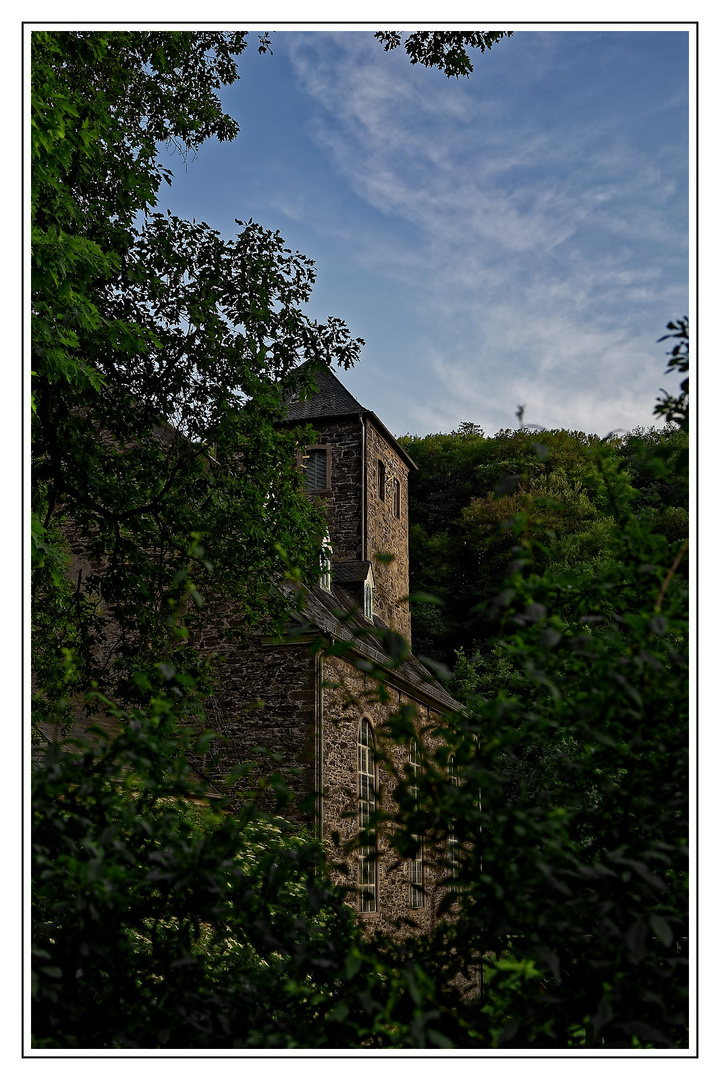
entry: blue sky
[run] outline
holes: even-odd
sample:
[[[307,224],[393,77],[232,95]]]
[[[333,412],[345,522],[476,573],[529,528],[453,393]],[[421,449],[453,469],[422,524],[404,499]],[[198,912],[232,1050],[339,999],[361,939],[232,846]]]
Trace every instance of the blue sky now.
[[[462,420],[480,424],[488,434],[516,425],[515,408],[524,403],[526,423],[606,433],[652,423],[652,407],[664,377],[664,345],[656,344],[668,320],[688,312],[688,34],[683,31],[588,29],[518,31],[480,57],[470,78],[458,81],[410,64],[403,51],[385,54],[369,30],[276,32],[272,57],[256,55],[254,35],[240,63],[241,80],[223,94],[226,108],[240,122],[241,134],[233,144],[206,144],[186,167],[179,157],[169,159],[175,182],[162,192],[159,208],[204,221],[229,236],[238,217],[279,230],[288,245],[315,259],[318,278],[310,307],[313,317],[341,316],[366,343],[359,366],[342,377],[348,388],[396,434],[453,430]]]

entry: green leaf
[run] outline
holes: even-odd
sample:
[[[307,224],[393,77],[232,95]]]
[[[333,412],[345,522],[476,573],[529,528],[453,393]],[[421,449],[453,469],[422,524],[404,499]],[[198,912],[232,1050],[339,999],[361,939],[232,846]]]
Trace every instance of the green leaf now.
[[[436,1029],[432,1028],[426,1028],[426,1036],[429,1043],[440,1048],[455,1048],[455,1044],[445,1035]]]
[[[362,967],[363,957],[358,951],[353,949],[346,957],[345,962],[345,976],[346,980],[351,981],[356,977]]]
[[[200,734],[195,741],[195,752],[201,756],[205,754],[213,741],[219,736],[214,732],[209,730]]]
[[[669,925],[664,918],[655,912],[651,912],[649,918],[650,924],[653,931],[663,944],[667,947],[671,945],[674,939],[673,933]]]

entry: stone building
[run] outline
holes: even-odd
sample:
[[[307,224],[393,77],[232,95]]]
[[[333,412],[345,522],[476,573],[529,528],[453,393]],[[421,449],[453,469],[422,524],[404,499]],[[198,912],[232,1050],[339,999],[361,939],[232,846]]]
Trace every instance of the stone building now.
[[[319,390],[309,399],[288,402],[286,424],[311,426],[318,437],[297,460],[307,496],[321,504],[328,525],[320,582],[296,593],[287,634],[281,642],[258,633],[249,641],[228,641],[223,630],[234,625],[233,608],[216,609],[196,643],[205,653],[224,655],[217,672],[216,696],[206,702],[207,724],[222,736],[223,758],[212,765],[198,759],[192,764],[220,795],[221,782],[235,764],[255,760],[261,773],[264,760],[284,775],[295,796],[286,816],[309,825],[345,860],[348,870],[337,877],[356,887],[355,899],[361,919],[383,923],[406,915],[425,928],[433,922],[437,905],[447,887],[448,859],[419,847],[414,857],[399,863],[380,831],[369,847],[357,849],[359,830],[375,808],[388,807],[396,777],[411,774],[420,758],[418,741],[391,746],[383,736],[384,725],[402,704],[412,706],[418,740],[427,744],[429,729],[442,710],[458,706],[411,653],[405,655],[399,636],[410,642],[408,535],[408,477],[415,464],[373,411],[363,408],[329,369],[315,378]],[[89,559],[85,535],[68,525],[66,532],[73,554],[71,574],[79,582],[102,568]],[[98,716],[92,721],[112,735],[116,731],[112,717]],[[379,695],[369,669],[381,670],[385,694]],[[108,655],[118,631],[111,620],[106,630]],[[395,658],[388,654],[388,630],[397,633]],[[85,720],[81,720],[72,734],[84,734]],[[380,760],[380,748],[392,763],[391,769]],[[58,730],[43,732],[49,738],[59,738]]]
[[[318,390],[310,399],[289,401],[286,424],[310,424],[318,436],[299,461],[307,496],[321,502],[329,528],[320,583],[300,594],[291,618],[289,638],[281,643],[258,634],[252,643],[223,648],[225,660],[209,719],[226,740],[228,761],[246,761],[258,747],[283,755],[282,766],[297,794],[296,815],[312,821],[319,835],[342,852],[350,848],[377,803],[392,799],[393,771],[402,776],[412,772],[419,757],[417,741],[388,747],[382,727],[399,705],[413,705],[419,740],[441,710],[458,706],[410,652],[399,663],[387,654],[385,631],[392,630],[410,642],[408,539],[408,475],[416,466],[373,411],[363,408],[329,369],[316,379]],[[380,832],[370,846],[346,854],[350,882],[357,886],[356,901],[361,919],[385,921],[406,915],[424,927],[432,923],[447,880],[447,859],[436,860],[420,846],[414,857],[399,863]],[[363,673],[373,665],[383,670],[385,700],[380,699],[375,681]],[[390,770],[376,759],[380,744],[395,766]],[[331,649],[317,649],[318,635]],[[215,643],[211,635],[204,644],[211,649]]]

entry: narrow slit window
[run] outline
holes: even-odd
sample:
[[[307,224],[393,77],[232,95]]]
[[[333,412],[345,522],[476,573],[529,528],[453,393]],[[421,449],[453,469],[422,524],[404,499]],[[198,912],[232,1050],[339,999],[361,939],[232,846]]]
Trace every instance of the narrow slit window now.
[[[400,518],[400,513],[401,509],[400,502],[400,485],[399,481],[396,477],[393,481],[393,513],[396,518]]]
[[[366,619],[371,620],[373,619],[373,587],[371,582],[366,580],[364,584],[364,615]]]
[[[376,801],[374,736],[368,719],[362,719],[358,734],[358,822],[361,844],[358,850],[358,869],[361,912],[373,912],[377,910],[376,842],[374,831],[371,827]]]
[[[328,534],[326,532],[322,545],[320,563],[320,572],[321,570],[320,583],[321,587],[326,591],[330,592],[332,579],[331,571],[332,559],[332,547],[331,547]]]
[[[377,466],[377,473],[378,495],[381,501],[385,501],[386,472],[385,464],[382,460],[378,459]]]
[[[328,472],[327,449],[315,448],[307,451],[305,463],[305,489],[309,491],[318,490],[325,490],[328,486]]]

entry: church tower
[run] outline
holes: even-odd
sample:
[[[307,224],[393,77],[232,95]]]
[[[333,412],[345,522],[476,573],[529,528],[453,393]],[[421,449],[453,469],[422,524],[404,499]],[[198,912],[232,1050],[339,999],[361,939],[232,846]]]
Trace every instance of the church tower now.
[[[408,530],[408,476],[416,464],[373,412],[363,407],[328,368],[316,376],[317,392],[307,399],[288,402],[288,424],[310,424],[317,433],[317,441],[305,447],[302,463],[306,493],[322,506],[327,520],[332,557],[332,579],[352,596],[367,618],[377,618],[410,641]]]

